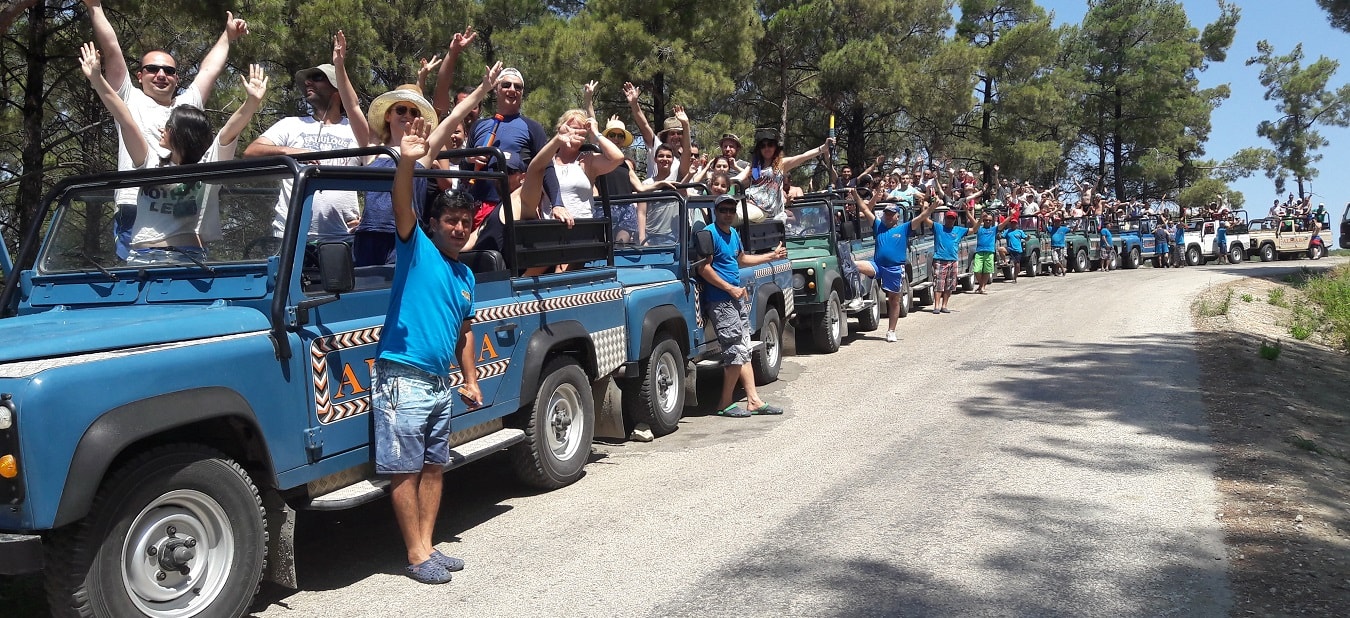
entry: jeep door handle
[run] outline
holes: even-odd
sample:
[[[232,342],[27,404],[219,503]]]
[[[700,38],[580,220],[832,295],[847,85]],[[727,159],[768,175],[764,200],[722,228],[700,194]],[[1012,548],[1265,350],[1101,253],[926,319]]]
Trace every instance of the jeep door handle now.
[[[514,332],[519,326],[515,323],[508,323],[497,326],[494,330],[497,332]]]

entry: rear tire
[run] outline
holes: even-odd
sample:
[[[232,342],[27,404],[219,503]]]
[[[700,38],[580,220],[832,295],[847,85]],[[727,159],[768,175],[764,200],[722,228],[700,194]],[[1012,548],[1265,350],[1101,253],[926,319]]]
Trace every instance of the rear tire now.
[[[1259,249],[1259,253],[1260,261],[1267,262],[1275,261],[1276,257],[1276,253],[1272,244],[1264,244]]]
[[[1123,265],[1125,269],[1137,269],[1141,264],[1141,255],[1138,247],[1131,248]]]
[[[872,307],[858,315],[858,328],[860,332],[869,332],[874,331],[880,326],[881,309],[881,305],[884,301],[879,289],[879,285],[874,279],[869,289],[868,299],[872,302]]]
[[[664,436],[676,431],[684,409],[685,391],[684,357],[677,342],[669,338],[662,338],[652,349],[650,356],[641,364],[639,379],[627,381],[623,388],[622,403],[625,414],[636,423],[647,423],[655,436]]]
[[[508,451],[516,475],[524,484],[543,489],[557,489],[579,480],[589,457],[594,428],[594,401],[588,376],[574,358],[564,355],[553,358],[545,365],[542,375],[546,376],[539,387],[534,401],[524,418],[525,441],[511,447]]]
[[[46,544],[47,593],[53,616],[240,616],[248,609],[262,576],[268,539],[265,516],[257,488],[241,465],[215,449],[195,444],[174,444],[149,450],[117,469],[99,490],[87,518],[49,533]]]
[[[781,367],[782,356],[783,324],[776,309],[770,308],[766,312],[762,321],[758,341],[765,343],[761,350],[756,351],[752,356],[752,367],[754,372],[756,385],[764,385],[777,380]]]
[[[1227,258],[1230,264],[1240,264],[1244,262],[1246,258],[1245,252],[1240,244],[1235,243],[1230,247]]]
[[[1310,260],[1317,260],[1323,257],[1324,249],[1320,246],[1313,245],[1309,247],[1307,254]]]
[[[1036,277],[1041,274],[1041,269],[1040,256],[1038,251],[1034,251],[1029,254],[1026,265],[1026,276],[1029,278]]]
[[[1199,266],[1204,264],[1204,258],[1199,247],[1194,245],[1187,247],[1185,255],[1186,264],[1189,266]]]
[[[1091,266],[1088,256],[1088,251],[1084,248],[1079,248],[1074,255],[1074,262],[1073,264],[1074,272],[1079,273],[1087,272]]]

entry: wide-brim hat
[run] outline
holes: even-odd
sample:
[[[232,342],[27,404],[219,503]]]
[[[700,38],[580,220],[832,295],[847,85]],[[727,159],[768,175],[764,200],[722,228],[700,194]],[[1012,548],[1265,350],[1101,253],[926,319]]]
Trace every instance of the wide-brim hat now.
[[[330,63],[324,63],[317,66],[301,70],[296,72],[294,78],[294,84],[297,89],[302,88],[306,79],[317,73],[322,75],[331,84],[336,88],[336,75],[335,66]]]
[[[724,133],[721,137],[718,143],[720,148],[721,144],[729,140],[735,143],[737,149],[743,149],[743,145],[741,141],[738,136],[732,133]]]
[[[672,131],[684,131],[683,125],[680,120],[674,117],[669,117],[664,120],[662,130],[656,135],[663,140],[668,133]]]
[[[395,89],[378,96],[371,103],[367,114],[367,118],[370,128],[378,134],[383,135],[388,135],[388,124],[385,117],[388,110],[398,103],[408,103],[416,106],[420,112],[428,131],[434,130],[438,124],[438,118],[432,105],[421,95],[414,91],[402,89]]]
[[[602,134],[608,137],[614,134],[622,134],[619,138],[614,140],[620,148],[628,148],[633,143],[634,139],[632,134],[621,120],[613,119],[608,122]]]

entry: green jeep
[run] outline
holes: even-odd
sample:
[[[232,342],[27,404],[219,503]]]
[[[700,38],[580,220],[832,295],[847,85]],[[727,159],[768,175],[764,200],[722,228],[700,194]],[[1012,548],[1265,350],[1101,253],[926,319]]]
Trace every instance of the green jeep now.
[[[848,332],[848,317],[857,316],[860,331],[872,331],[879,327],[881,293],[877,282],[861,274],[852,265],[852,259],[869,259],[874,249],[874,239],[862,237],[857,220],[848,218],[846,198],[840,193],[812,193],[795,199],[786,209],[786,245],[793,272],[792,282],[796,309],[795,326],[799,336],[808,336],[817,350],[828,354],[837,351]]]

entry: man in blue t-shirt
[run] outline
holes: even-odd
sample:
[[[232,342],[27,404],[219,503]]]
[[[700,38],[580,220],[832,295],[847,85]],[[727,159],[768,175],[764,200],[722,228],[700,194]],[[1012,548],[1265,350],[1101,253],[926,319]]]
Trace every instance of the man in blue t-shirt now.
[[[1101,262],[1100,269],[1109,273],[1111,269],[1111,263],[1114,250],[1113,243],[1113,236],[1108,227],[1104,225],[1099,229],[1099,258]]]
[[[1066,272],[1067,256],[1066,238],[1070,228],[1064,224],[1062,215],[1056,215],[1052,221],[1047,226],[1046,231],[1050,236],[1052,249],[1054,256],[1052,268],[1052,274],[1056,276],[1064,276]]]
[[[1026,233],[1020,229],[1020,221],[1016,219],[1009,219],[1006,223],[1009,227],[1001,234],[1006,242],[1006,246],[1009,261],[1011,265],[1009,269],[1011,283],[1017,283],[1017,277],[1021,268],[1024,249],[1024,243],[1027,237]]]
[[[1221,220],[1216,222],[1215,239],[1215,244],[1216,258],[1220,260],[1226,260],[1228,251],[1227,235],[1227,229],[1228,225],[1227,221]]]
[[[969,231],[969,227],[958,226],[959,214],[949,209],[943,218],[943,225],[934,229],[934,280],[937,293],[933,310],[933,314],[950,313],[948,306],[950,298],[956,287],[959,274],[958,260],[959,256],[959,243]],[[966,215],[973,227],[971,211],[965,210]]]
[[[889,327],[885,337],[887,342],[897,342],[895,331],[899,317],[899,306],[901,295],[911,293],[907,282],[906,263],[908,255],[910,231],[913,225],[921,225],[929,220],[932,208],[920,194],[918,198],[923,207],[920,215],[908,222],[900,222],[900,206],[892,204],[885,207],[879,220],[873,212],[874,203],[862,200],[856,193],[851,191],[863,223],[871,226],[876,242],[873,259],[868,261],[854,261],[860,272],[881,282],[883,291],[887,293]]]
[[[443,555],[433,547],[432,533],[441,498],[443,466],[448,462],[451,411],[450,372],[457,358],[463,382],[458,395],[470,408],[482,405],[476,370],[472,330],[474,273],[457,259],[472,231],[473,201],[442,195],[424,208],[426,232],[419,228],[413,205],[415,162],[427,153],[427,126],[417,117],[402,140],[391,195],[397,237],[395,274],[390,293],[390,302],[372,370],[372,395],[376,473],[391,475],[393,507],[407,550],[407,576],[422,583],[437,584],[451,581],[451,572],[464,568],[464,561]]]
[[[713,238],[714,252],[709,261],[698,268],[698,273],[704,282],[703,304],[710,316],[722,350],[721,359],[724,369],[723,389],[718,405],[719,415],[731,417],[745,417],[755,414],[775,415],[783,413],[783,409],[763,401],[757,393],[753,369],[749,363],[752,351],[749,307],[751,302],[748,289],[741,285],[740,268],[785,259],[788,253],[782,243],[770,253],[750,255],[743,252],[739,235],[734,226],[739,208],[739,198],[724,193],[714,200],[715,224],[710,230]],[[748,409],[740,407],[732,397],[738,381],[745,391]]]
[[[1155,246],[1154,254],[1155,258],[1154,266],[1160,268],[1165,268],[1170,267],[1171,256],[1170,251],[1171,232],[1166,219],[1161,217],[1154,230]]]
[[[994,218],[987,210],[981,217],[980,226],[976,229],[977,239],[973,264],[972,268],[977,285],[976,294],[986,294],[986,288],[991,281],[994,272],[998,233],[1009,225],[1010,218],[1001,225],[996,225]]]
[[[1186,227],[1183,220],[1179,220],[1174,223],[1172,248],[1173,254],[1173,262],[1176,267],[1183,267],[1187,265],[1186,260],[1186,248],[1184,236]]]

